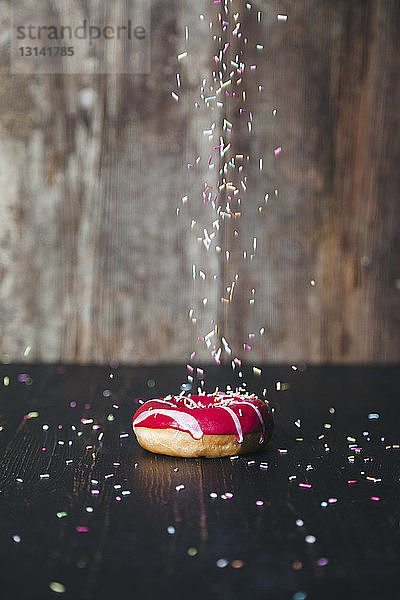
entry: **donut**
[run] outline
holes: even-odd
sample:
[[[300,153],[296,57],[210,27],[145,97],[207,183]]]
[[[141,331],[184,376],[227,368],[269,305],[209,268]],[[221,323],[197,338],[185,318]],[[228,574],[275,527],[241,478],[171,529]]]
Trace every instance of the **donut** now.
[[[217,392],[213,394],[168,396],[147,401],[135,412],[132,425],[139,444],[147,450],[157,453],[182,457],[198,457],[202,456],[212,458],[253,452],[268,442],[272,434],[273,424],[272,415],[267,402],[261,400],[253,394],[229,393]]]

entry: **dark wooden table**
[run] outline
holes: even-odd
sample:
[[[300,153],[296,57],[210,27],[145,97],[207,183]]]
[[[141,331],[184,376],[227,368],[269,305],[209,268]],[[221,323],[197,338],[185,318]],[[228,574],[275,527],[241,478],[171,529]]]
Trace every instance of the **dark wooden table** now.
[[[2,365],[0,369],[0,421],[1,471],[0,496],[1,600],[134,598],[140,600],[218,599],[326,600],[347,599],[377,600],[398,598],[400,519],[399,489],[400,485],[399,369],[395,367],[315,367],[294,371],[289,367],[264,367],[261,378],[245,372],[249,389],[259,392],[265,386],[275,413],[276,430],[268,448],[261,453],[234,459],[181,459],[152,455],[139,447],[131,431],[131,418],[140,400],[177,391],[186,380],[185,367],[79,367]],[[206,389],[237,383],[230,369],[206,368]]]

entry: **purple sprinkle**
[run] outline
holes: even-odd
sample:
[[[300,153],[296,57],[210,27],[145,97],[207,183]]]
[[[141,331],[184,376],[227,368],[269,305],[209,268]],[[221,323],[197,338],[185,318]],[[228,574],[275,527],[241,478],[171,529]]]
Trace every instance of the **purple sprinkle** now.
[[[317,562],[318,566],[326,566],[328,564],[329,560],[326,558],[319,558]]]

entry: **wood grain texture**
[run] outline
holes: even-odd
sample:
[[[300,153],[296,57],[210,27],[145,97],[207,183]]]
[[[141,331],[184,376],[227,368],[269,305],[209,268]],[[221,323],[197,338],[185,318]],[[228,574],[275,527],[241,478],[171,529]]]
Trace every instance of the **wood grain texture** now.
[[[13,357],[22,356],[27,344],[33,348],[29,359],[100,362],[116,359],[126,362],[155,362],[161,359],[181,361],[194,346],[196,334],[188,318],[189,309],[202,303],[193,292],[191,275],[192,263],[201,263],[204,269],[213,273],[218,267],[216,259],[201,249],[191,229],[188,214],[177,219],[176,210],[185,194],[189,194],[192,202],[201,194],[204,180],[213,183],[213,175],[200,164],[194,176],[188,173],[187,165],[203,152],[204,136],[198,133],[210,125],[208,117],[192,108],[210,52],[208,31],[204,29],[192,32],[191,47],[198,60],[180,64],[183,90],[179,107],[171,98],[170,90],[175,88],[176,56],[185,47],[184,28],[192,25],[199,10],[207,11],[206,1],[189,3],[170,2],[166,11],[162,2],[152,3],[152,71],[150,75],[81,75],[9,76],[7,59],[4,55],[1,120],[3,131],[1,160],[3,181],[1,238],[2,242],[1,313],[2,353]],[[206,280],[201,293],[210,299],[199,320],[209,321],[215,316],[216,292],[213,285]],[[209,223],[200,204],[193,214],[200,230]],[[92,105],[89,109],[82,105],[82,92],[91,98]]]
[[[232,253],[229,266],[222,254],[207,253],[197,238],[212,220],[201,199],[205,181],[216,186],[217,168],[212,173],[206,165],[210,144],[202,132],[210,127],[210,113],[193,108],[203,76],[210,76],[214,48],[206,23],[220,8],[206,2],[152,1],[152,67],[150,75],[72,75],[10,76],[6,46],[1,50],[0,123],[0,210],[0,355],[8,360],[141,363],[185,361],[195,348],[200,362],[210,355],[197,341],[197,336],[209,331],[212,318],[219,322],[236,355],[255,362],[391,362],[400,360],[399,311],[399,191],[398,94],[400,9],[397,0],[338,1],[314,0],[256,2],[250,11],[243,0],[234,0],[231,11],[238,11],[247,38],[246,63],[257,64],[257,71],[244,76],[248,108],[255,116],[251,135],[233,102],[228,101],[226,115],[233,124],[232,152],[249,154],[247,193],[242,196],[243,217],[232,226],[222,226],[221,244]],[[227,308],[219,301],[236,272],[240,276],[234,302]],[[171,100],[170,91],[175,88],[177,65],[183,81],[178,104]],[[185,49],[184,26],[190,29],[190,54],[177,64],[176,55]],[[252,354],[243,350],[243,343],[263,326],[266,334],[254,338]],[[250,253],[253,237],[258,237],[255,259],[243,262],[243,249]],[[205,281],[190,279],[193,263],[208,275]],[[194,308],[198,325],[191,326],[188,309]],[[287,23],[277,23],[277,12],[289,14]],[[83,94],[92,98],[91,108],[83,106]],[[186,169],[199,155],[203,158],[194,169]],[[279,144],[284,149],[278,157],[272,152]],[[262,10],[261,24],[255,20],[256,10]],[[254,48],[257,42],[265,45],[262,54]],[[189,195],[187,208],[182,207],[182,196]],[[255,288],[255,306],[248,303]],[[222,276],[216,286],[212,276]]]
[[[400,67],[397,45],[400,20],[399,4],[395,2],[315,2],[267,2],[261,24],[256,23],[252,11],[243,11],[242,28],[250,41],[246,50],[247,64],[257,64],[256,74],[248,73],[246,79],[247,109],[255,112],[252,135],[246,131],[246,119],[238,119],[237,104],[232,103],[230,116],[239,126],[232,146],[252,158],[247,164],[248,190],[243,199],[245,217],[235,226],[241,233],[236,240],[228,233],[227,243],[236,248],[225,282],[229,282],[235,269],[240,275],[241,287],[238,302],[230,307],[225,326],[237,349],[250,333],[265,327],[264,338],[256,338],[253,345],[257,358],[270,361],[306,360],[312,362],[397,361],[400,355],[398,270],[399,266],[399,173],[397,166],[399,147],[394,125],[398,120],[398,86],[395,79]],[[253,236],[257,237],[258,251],[253,261],[242,262],[242,250],[250,250]],[[260,41],[266,42],[265,59],[261,60],[254,45]],[[287,23],[276,24],[277,12],[289,14]],[[256,301],[252,309],[248,304],[252,287],[256,289]],[[282,154],[275,156],[272,149],[282,146]],[[263,171],[259,170],[259,157],[263,157]],[[266,206],[264,199],[266,192],[270,195]],[[265,87],[260,93],[258,83]]]
[[[261,452],[232,459],[181,459],[148,453],[139,447],[131,430],[132,417],[141,399],[178,391],[178,382],[185,377],[185,367],[72,367],[61,373],[53,366],[0,365],[0,381],[9,376],[9,386],[0,386],[0,558],[2,566],[2,599],[7,600],[45,600],[57,597],[49,586],[52,581],[63,584],[65,600],[105,600],[111,597],[176,600],[191,599],[236,600],[249,596],[255,600],[284,600],[303,590],[309,598],[387,600],[395,598],[398,585],[399,527],[398,397],[400,392],[398,367],[311,367],[300,373],[285,367],[268,367],[262,380],[245,371],[249,386],[259,394],[264,385],[270,390],[268,396],[274,409],[275,429],[271,442]],[[212,366],[208,371],[207,385],[236,385],[239,380],[229,367]],[[276,392],[275,380],[287,381],[291,388]],[[379,419],[368,420],[368,412],[379,412]],[[147,383],[152,378],[156,387],[150,391]],[[17,377],[25,372],[28,378],[21,382]],[[329,563],[317,564],[322,557]]]

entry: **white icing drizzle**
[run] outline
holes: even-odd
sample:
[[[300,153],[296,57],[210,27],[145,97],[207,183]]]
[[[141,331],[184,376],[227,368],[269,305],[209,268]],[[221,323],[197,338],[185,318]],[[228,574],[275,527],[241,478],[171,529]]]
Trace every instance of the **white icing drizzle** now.
[[[253,403],[245,401],[241,401],[241,404],[245,404],[250,406],[253,408],[257,415],[261,424],[262,428],[262,433],[260,441],[260,443],[262,443],[264,439],[265,429],[265,425],[264,420],[260,412],[256,406]]]
[[[137,425],[149,417],[157,414],[161,414],[171,418],[183,429],[189,432],[194,439],[201,439],[203,436],[203,432],[196,418],[189,414],[178,410],[162,409],[154,408],[156,409],[144,411],[135,418],[133,422],[133,426]]]
[[[222,405],[218,407],[228,412],[231,416],[235,425],[237,433],[237,439],[240,444],[243,440],[243,435],[241,425],[238,417],[234,411],[230,408],[227,406],[222,406]]]

